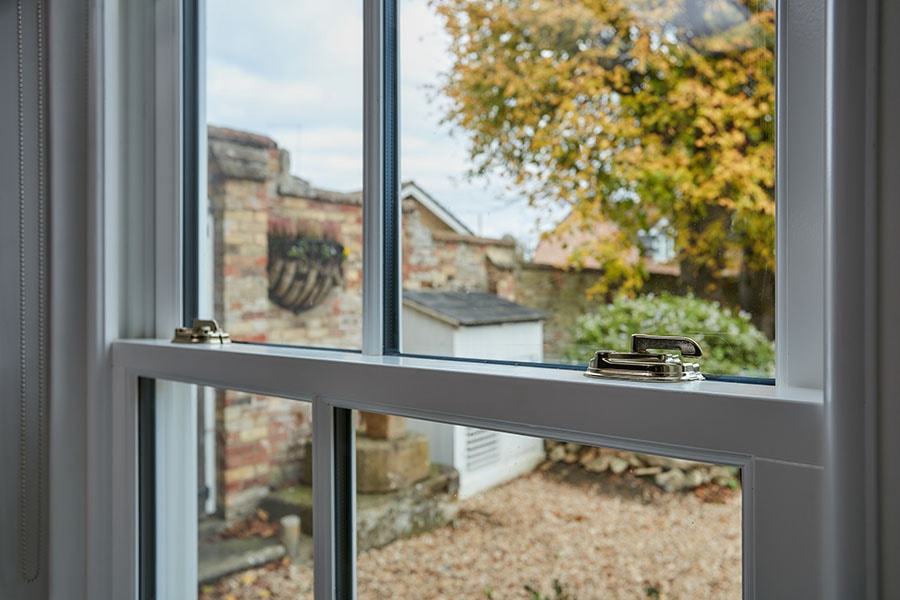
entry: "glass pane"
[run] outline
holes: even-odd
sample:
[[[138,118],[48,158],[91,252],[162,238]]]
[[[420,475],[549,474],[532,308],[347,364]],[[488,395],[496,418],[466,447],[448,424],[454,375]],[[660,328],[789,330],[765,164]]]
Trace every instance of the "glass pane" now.
[[[197,395],[198,417],[198,488],[199,492],[198,596],[200,600],[258,598],[311,598],[313,589],[312,518],[311,409],[310,403],[211,388],[194,388]],[[286,578],[292,581],[289,594],[282,586]]]
[[[774,377],[774,75],[775,9],[768,0],[560,1],[400,0],[400,66],[404,317],[404,353],[584,364],[596,349],[628,351],[630,333],[692,336],[707,352],[700,365],[705,373]]]
[[[729,599],[742,596],[742,504],[739,469],[668,458],[363,412],[357,439],[357,483],[358,597],[365,600],[405,598],[563,599],[598,600],[653,598]]]
[[[341,0],[330,2],[267,0],[259,2],[222,1],[207,3],[206,38],[209,227],[201,254],[206,262],[201,267],[201,315],[213,314],[235,340],[356,349],[361,347],[362,49],[362,0]]]

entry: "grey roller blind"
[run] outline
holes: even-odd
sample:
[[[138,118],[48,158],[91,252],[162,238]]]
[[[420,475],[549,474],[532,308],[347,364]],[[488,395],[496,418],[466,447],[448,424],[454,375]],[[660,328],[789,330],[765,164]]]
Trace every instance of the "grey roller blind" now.
[[[48,204],[47,33],[46,5],[44,1],[0,0],[0,370],[0,539],[0,598],[41,598],[47,595],[48,483],[48,384],[49,363],[48,280],[50,267],[48,257],[49,217]]]

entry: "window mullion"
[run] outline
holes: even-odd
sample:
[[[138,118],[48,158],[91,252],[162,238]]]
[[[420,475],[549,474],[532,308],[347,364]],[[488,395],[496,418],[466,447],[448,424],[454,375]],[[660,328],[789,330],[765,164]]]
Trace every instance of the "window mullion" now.
[[[400,348],[400,316],[402,291],[400,227],[401,203],[399,196],[400,185],[399,176],[399,96],[398,11],[397,0],[382,0],[382,26],[383,120],[383,201],[383,249],[384,307],[382,329],[384,333],[383,352],[389,354],[399,353]]]
[[[197,431],[196,387],[168,381],[157,380],[154,400],[155,438],[155,503],[153,507],[156,532],[155,564],[156,568],[156,590],[158,598],[174,598],[187,597],[197,589],[198,560],[196,551],[184,544],[184,540],[196,540],[198,533],[198,508],[196,492],[197,476],[197,461],[184,459],[196,453]]]
[[[200,265],[201,242],[204,238],[201,226],[201,212],[206,213],[206,175],[207,155],[205,105],[205,28],[201,24],[205,14],[205,4],[203,0],[186,0],[182,5],[183,32],[182,89],[184,98],[182,120],[184,162],[183,167],[183,190],[182,195],[184,199],[182,245],[183,262],[182,273],[183,298],[182,315],[182,324],[189,327],[194,318],[211,314],[200,303],[201,288],[198,284],[201,272]]]
[[[181,2],[159,2],[156,7],[156,43],[155,114],[156,122],[170,125],[156,128],[155,167],[155,197],[156,201],[155,228],[155,335],[162,337],[170,336],[182,318],[183,296],[182,270],[183,266],[183,182],[185,158],[195,159],[185,153],[182,115],[184,108],[183,80],[182,75],[184,68],[182,46],[185,35]]]
[[[371,355],[389,354],[398,352],[400,338],[399,313],[401,289],[400,278],[400,245],[399,238],[400,216],[398,170],[398,119],[396,15],[396,1],[364,0],[364,118],[363,213],[363,353]]]
[[[334,450],[333,460],[334,488],[333,512],[335,521],[334,542],[334,554],[336,560],[334,566],[335,598],[356,598],[356,557],[357,553],[356,534],[356,488],[355,433],[353,425],[353,411],[345,408],[329,407],[332,412],[333,430],[332,443]]]
[[[385,159],[384,149],[386,140],[384,122],[384,14],[382,0],[364,0],[364,69],[363,194],[363,220],[362,285],[363,314],[362,348],[365,355],[382,355],[386,336],[381,322],[385,311],[385,252],[383,232],[385,225]]]
[[[355,478],[354,440],[351,411],[335,407],[325,399],[318,397],[314,399],[312,420],[313,466],[313,517],[315,534],[313,538],[315,563],[314,597],[329,598],[355,597],[355,516],[356,512],[354,504]]]

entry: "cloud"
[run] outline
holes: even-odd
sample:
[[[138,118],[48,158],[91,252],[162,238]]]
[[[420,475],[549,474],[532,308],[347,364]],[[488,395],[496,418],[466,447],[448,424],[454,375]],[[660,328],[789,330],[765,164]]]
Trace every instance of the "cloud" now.
[[[404,83],[415,85],[435,83],[437,73],[446,71],[452,64],[448,52],[450,38],[443,28],[440,22],[425,2],[418,0],[403,0],[399,7],[399,46],[401,71]]]
[[[278,142],[279,146],[289,151],[291,162],[291,172],[310,181],[316,187],[346,192],[357,191],[362,188],[363,157],[362,152],[362,129],[341,127],[301,128],[290,129],[273,128],[269,135]]]
[[[245,122],[254,120],[262,122],[273,116],[277,118],[288,118],[304,110],[310,111],[323,105],[326,90],[312,82],[274,80],[262,77],[258,73],[249,71],[239,66],[212,59],[207,62],[207,113],[209,121],[218,122],[238,121]]]
[[[363,71],[362,0],[331,0],[324,2],[209,0],[207,7],[207,120],[214,124],[266,134],[291,153],[292,172],[319,187],[343,191],[360,190],[362,183]],[[523,240],[536,240],[534,221],[537,213],[504,189],[502,180],[469,181],[465,177],[469,164],[464,135],[453,136],[448,126],[440,123],[445,107],[436,91],[440,75],[449,69],[451,62],[447,49],[450,41],[437,17],[423,0],[400,0],[399,61],[401,65],[400,94],[401,179],[414,179],[472,228],[492,237],[510,233]]]
[[[206,4],[207,46],[209,55],[253,71],[261,76],[282,79],[288,77],[301,78],[355,69],[361,76],[362,38],[362,0],[329,0],[325,2],[299,2],[283,0],[211,0]]]

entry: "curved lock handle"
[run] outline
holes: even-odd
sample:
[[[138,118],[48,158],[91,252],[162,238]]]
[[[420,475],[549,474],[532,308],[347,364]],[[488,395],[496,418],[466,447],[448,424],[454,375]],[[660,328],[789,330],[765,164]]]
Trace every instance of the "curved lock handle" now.
[[[679,351],[683,357],[701,357],[703,353],[698,343],[691,338],[676,336],[656,336],[641,334],[633,334],[631,337],[631,351],[634,353],[645,353],[650,350],[672,350]]]

